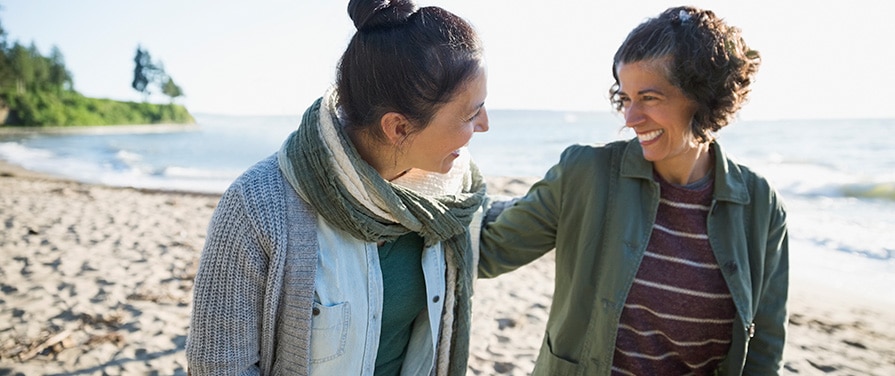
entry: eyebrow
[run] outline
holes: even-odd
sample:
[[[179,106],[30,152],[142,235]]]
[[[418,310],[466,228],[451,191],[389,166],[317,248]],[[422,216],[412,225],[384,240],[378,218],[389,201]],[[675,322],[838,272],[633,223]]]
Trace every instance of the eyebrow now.
[[[648,88],[637,92],[638,95],[651,94],[665,95],[664,92],[654,88]]]
[[[467,113],[471,115],[477,112],[482,108],[483,108],[485,103],[484,101],[476,105],[470,110]]]

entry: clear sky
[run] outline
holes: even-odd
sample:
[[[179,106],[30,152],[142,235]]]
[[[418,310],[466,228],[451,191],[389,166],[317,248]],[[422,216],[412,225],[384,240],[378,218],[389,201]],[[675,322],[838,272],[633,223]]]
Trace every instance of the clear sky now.
[[[611,81],[611,57],[627,33],[643,20],[673,5],[690,4],[710,9],[742,29],[747,43],[762,53],[763,61],[750,101],[741,113],[741,119],[841,118],[895,118],[895,103],[886,95],[894,87],[895,29],[890,2],[869,0],[829,1],[752,0],[748,1],[703,0],[686,3],[652,0],[602,2],[594,0],[419,0],[418,5],[439,5],[469,20],[480,33],[485,43],[489,74],[487,107],[494,109],[610,110],[606,94]],[[86,96],[139,101],[142,96],[131,88],[136,47],[141,44],[187,94],[179,100],[193,113],[252,115],[299,114],[333,82],[336,63],[354,30],[346,11],[347,1],[327,0],[265,0],[261,1],[207,0],[0,0],[0,18],[10,41],[36,45],[45,56],[54,45],[61,49],[77,90]]]

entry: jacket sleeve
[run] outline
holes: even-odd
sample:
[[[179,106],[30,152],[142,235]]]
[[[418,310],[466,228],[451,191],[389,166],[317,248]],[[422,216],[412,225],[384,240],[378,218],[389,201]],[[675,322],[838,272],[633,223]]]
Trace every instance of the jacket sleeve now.
[[[495,202],[486,216],[481,236],[480,256],[478,273],[480,277],[489,278],[514,270],[538,258],[555,247],[556,234],[560,209],[562,162],[549,170],[543,179],[534,184],[523,198],[502,202]],[[495,209],[503,211],[494,219]]]
[[[245,200],[237,187],[232,187],[223,196],[211,220],[195,280],[189,334],[186,345],[186,357],[191,375],[260,375],[258,364],[260,357],[260,332],[267,258],[262,245],[253,234],[253,227],[246,210]]]
[[[754,318],[754,337],[750,340],[743,375],[774,375],[778,373],[782,364],[782,358],[786,334],[786,327],[788,319],[787,303],[789,279],[788,239],[785,207],[775,194],[771,196],[772,202],[772,213],[770,218],[765,253],[764,275],[763,288]]]

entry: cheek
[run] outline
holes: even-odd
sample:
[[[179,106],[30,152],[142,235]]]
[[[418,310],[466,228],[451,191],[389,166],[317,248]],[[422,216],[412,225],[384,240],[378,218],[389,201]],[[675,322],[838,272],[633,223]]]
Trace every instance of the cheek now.
[[[665,118],[668,125],[673,128],[675,133],[676,137],[686,138],[690,138],[692,133],[691,126],[692,116],[685,113],[678,113],[676,114],[671,114]]]
[[[464,127],[462,133],[462,139],[466,141],[465,142],[464,144],[469,142],[473,137],[476,132],[475,131],[475,124],[473,123],[469,123]]]
[[[455,150],[467,144],[471,139],[473,132],[464,127],[465,128],[457,129],[452,132],[444,134],[438,141],[439,148],[451,151]]]
[[[464,145],[469,143],[475,134],[472,127],[470,127],[468,131],[463,133],[462,138],[463,143]]]

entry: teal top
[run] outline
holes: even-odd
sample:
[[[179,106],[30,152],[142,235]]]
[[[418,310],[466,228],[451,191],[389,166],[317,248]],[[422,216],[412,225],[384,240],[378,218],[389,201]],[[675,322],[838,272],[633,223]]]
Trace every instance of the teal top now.
[[[379,346],[375,366],[375,375],[399,375],[401,370],[410,338],[414,320],[426,306],[426,286],[421,262],[424,240],[416,233],[411,232],[393,241],[379,246],[380,265],[383,277],[383,306],[381,318],[381,330]]]

